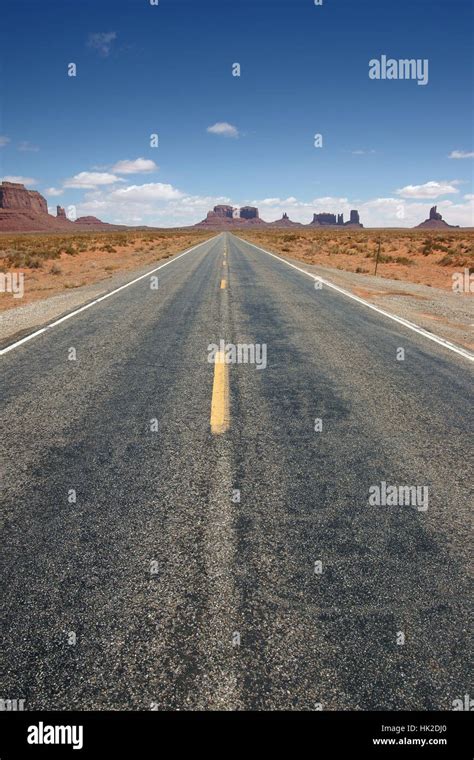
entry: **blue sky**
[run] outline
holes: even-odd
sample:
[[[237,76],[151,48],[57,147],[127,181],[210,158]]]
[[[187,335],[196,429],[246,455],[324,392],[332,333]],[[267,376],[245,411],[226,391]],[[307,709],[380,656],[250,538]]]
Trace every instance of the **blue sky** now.
[[[347,212],[356,206],[366,226],[410,226],[426,218],[430,206],[436,203],[449,223],[472,225],[473,114],[472,32],[473,5],[470,0],[327,0],[317,7],[312,0],[162,0],[155,6],[144,0],[5,0],[0,37],[2,68],[0,177],[22,177],[47,197],[49,205],[76,206],[78,215],[93,214],[107,221],[160,225],[196,223],[216,202],[256,203],[264,219],[277,219],[284,210],[297,221],[311,221],[313,211]],[[416,80],[370,80],[369,60],[387,58],[428,60],[429,84],[419,85]],[[67,77],[67,65],[74,61],[78,76]],[[241,77],[232,77],[232,63],[241,64]],[[314,147],[314,134],[323,134],[323,148]],[[159,148],[150,147],[151,133],[159,134]]]

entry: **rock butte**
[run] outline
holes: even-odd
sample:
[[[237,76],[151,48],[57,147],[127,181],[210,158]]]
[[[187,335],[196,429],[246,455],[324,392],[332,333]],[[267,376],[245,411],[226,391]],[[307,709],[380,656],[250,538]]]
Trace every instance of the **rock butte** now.
[[[7,232],[53,232],[57,231],[68,232],[73,232],[90,229],[99,231],[101,230],[120,229],[121,227],[105,223],[94,217],[81,217],[74,221],[69,220],[66,216],[65,210],[57,205],[57,217],[52,216],[48,212],[47,201],[39,192],[27,189],[23,184],[4,181],[0,185],[0,231]]]
[[[427,228],[436,229],[453,228],[455,229],[460,227],[457,225],[450,225],[445,221],[443,219],[441,214],[437,210],[437,206],[434,206],[430,209],[429,218],[417,226],[416,228]]]
[[[136,229],[159,229],[142,225],[134,227],[106,223],[93,216],[80,217],[73,221],[67,218],[64,208],[57,204],[55,217],[49,214],[46,199],[37,191],[27,189],[23,184],[4,181],[0,183],[0,232],[55,232],[98,231]],[[314,213],[312,221],[306,225],[291,220],[287,213],[283,213],[282,218],[272,222],[267,222],[260,218],[258,207],[244,206],[239,209],[230,205],[220,204],[209,211],[205,219],[192,226],[196,227],[221,229],[226,227],[241,228],[249,227],[272,228],[304,227],[309,228],[363,228],[358,210],[351,210],[349,221],[344,222],[343,214],[324,213]],[[421,228],[442,229],[447,228],[455,229],[459,227],[446,223],[435,206],[430,209],[429,218],[416,227]]]
[[[258,207],[246,206],[236,209],[229,205],[217,205],[207,214],[206,218],[194,226],[201,227],[214,227],[218,228],[230,226],[235,227],[249,226],[298,227],[308,226],[315,227],[355,227],[362,228],[358,211],[352,209],[349,221],[344,223],[342,214],[322,213],[313,215],[313,220],[307,225],[292,221],[285,212],[281,219],[273,222],[267,222],[260,218]]]

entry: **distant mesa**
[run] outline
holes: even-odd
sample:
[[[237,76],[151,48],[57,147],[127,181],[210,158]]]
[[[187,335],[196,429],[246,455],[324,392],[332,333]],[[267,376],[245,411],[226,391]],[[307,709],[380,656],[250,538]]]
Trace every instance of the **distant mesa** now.
[[[415,227],[416,228],[442,229],[447,228],[459,228],[459,225],[451,225],[444,221],[441,214],[437,210],[437,206],[433,206],[430,210],[429,214],[429,218],[420,224]]]
[[[13,210],[21,210],[28,211],[39,214],[48,214],[47,200],[36,191],[27,190],[23,184],[3,181],[0,186],[0,209]]]
[[[313,219],[310,225],[313,226],[336,226],[340,227],[344,226],[359,227],[364,227],[360,222],[359,212],[356,210],[350,210],[350,217],[349,221],[345,222],[343,213],[339,214],[327,213],[323,213],[313,214]]]
[[[218,205],[214,207],[213,211],[209,211],[207,215],[207,220],[220,219],[228,219],[232,220],[233,216],[233,207],[228,205]]]
[[[105,223],[94,217],[82,217],[73,222],[67,218],[64,208],[58,205],[56,209],[56,217],[48,213],[47,201],[38,191],[28,190],[23,184],[4,181],[0,185],[0,231],[9,232],[40,232],[69,231],[92,229],[101,230],[121,228],[117,226]]]
[[[83,216],[77,218],[74,223],[81,226],[81,228],[92,228],[97,229],[101,227],[101,226],[109,228],[114,226],[103,222],[95,216]]]
[[[93,216],[82,216],[73,221],[68,219],[64,207],[56,205],[56,216],[49,214],[46,199],[37,191],[27,189],[23,184],[4,181],[0,184],[0,232],[18,232],[91,231],[128,229],[123,225],[108,224]],[[194,226],[204,228],[243,228],[256,226],[261,227],[285,228],[290,227],[347,228],[363,228],[358,210],[350,210],[349,220],[345,222],[343,214],[330,212],[314,213],[312,221],[305,225],[291,220],[286,212],[278,220],[267,222],[261,219],[258,208],[254,206],[245,206],[237,208],[227,204],[219,204],[209,211],[205,219]],[[427,219],[415,228],[439,229],[458,228],[460,226],[448,224],[437,211],[437,206],[432,206]]]
[[[314,213],[312,222],[310,224],[315,226],[319,226],[328,225],[333,226],[341,223],[336,220],[336,215],[331,213],[327,213]]]
[[[228,226],[235,227],[251,225],[260,225],[276,227],[305,226],[300,223],[292,221],[285,212],[281,218],[273,222],[266,222],[260,218],[258,208],[250,206],[246,206],[236,209],[228,205],[217,205],[213,210],[208,212],[206,218],[194,226],[201,227],[206,227],[210,226],[219,228]],[[350,218],[348,222],[344,222],[343,214],[323,213],[313,214],[313,220],[306,226],[343,227],[364,227],[360,222],[359,212],[353,209],[350,213]]]
[[[259,219],[259,213],[258,208],[249,206],[245,206],[240,208],[240,218],[247,220],[254,220]]]
[[[303,226],[302,224],[291,220],[286,212],[284,212],[281,218],[273,222],[269,223],[271,226],[278,227],[299,227]]]
[[[242,225],[266,224],[259,218],[259,212],[257,207],[246,206],[236,209],[232,206],[222,204],[214,206],[213,210],[209,211],[205,219],[194,226],[203,227],[243,226]]]

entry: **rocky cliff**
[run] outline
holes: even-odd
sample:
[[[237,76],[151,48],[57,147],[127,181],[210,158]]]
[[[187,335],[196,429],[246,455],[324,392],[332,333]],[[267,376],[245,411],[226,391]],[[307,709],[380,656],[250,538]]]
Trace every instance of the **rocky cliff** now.
[[[269,223],[260,218],[258,208],[250,206],[241,207],[237,216],[232,206],[215,206],[213,210],[209,211],[205,219],[194,226],[201,227],[207,227],[209,226],[217,228],[226,227],[243,227],[257,225],[279,227],[302,226],[358,227],[362,228],[363,226],[360,222],[359,212],[356,210],[351,210],[350,215],[350,220],[344,223],[343,214],[323,213],[313,214],[313,220],[307,225],[303,225],[289,219],[288,215],[284,213],[281,219]]]
[[[82,217],[73,222],[67,218],[64,208],[57,206],[55,217],[48,213],[47,200],[37,191],[28,190],[23,184],[3,181],[0,185],[0,231],[9,232],[41,232],[68,231],[73,232],[77,230],[96,229],[115,229],[113,225],[102,222],[94,217]]]
[[[323,213],[313,214],[313,219],[310,223],[311,226],[336,226],[340,227],[344,226],[359,227],[364,227],[360,222],[359,212],[356,210],[350,210],[350,218],[348,222],[344,222],[344,214]]]
[[[459,227],[454,225],[450,225],[443,219],[441,214],[437,210],[437,206],[433,206],[430,210],[428,219],[416,226],[415,228],[441,229],[448,228],[454,228]]]
[[[248,206],[240,208],[239,212],[229,205],[218,205],[208,212],[206,218],[194,226],[201,227],[205,227],[220,228],[230,226],[242,226],[266,224],[259,217],[259,212],[257,208]]]
[[[259,219],[259,212],[258,208],[249,206],[245,206],[240,208],[240,218],[246,220],[254,220]]]
[[[27,210],[39,214],[48,214],[47,201],[39,192],[35,191],[27,190],[23,184],[8,182],[2,182],[0,186],[0,209],[13,210]]]
[[[299,227],[304,226],[299,223],[291,220],[285,211],[280,219],[274,221],[268,224],[275,227]]]

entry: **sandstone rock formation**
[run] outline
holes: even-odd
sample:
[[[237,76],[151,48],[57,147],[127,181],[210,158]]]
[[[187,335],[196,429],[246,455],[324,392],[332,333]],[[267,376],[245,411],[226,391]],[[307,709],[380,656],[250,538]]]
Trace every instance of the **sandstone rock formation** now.
[[[249,206],[245,206],[240,208],[240,218],[248,220],[251,219],[259,219],[259,213],[258,208]]]
[[[289,215],[285,212],[280,219],[274,221],[268,224],[275,227],[299,227],[304,226],[299,223],[293,221],[287,216]]]
[[[323,213],[313,213],[313,219],[310,224],[315,226],[328,225],[332,226],[337,224],[336,214],[328,213],[323,212]]]
[[[29,190],[22,184],[3,181],[0,185],[0,231],[11,232],[35,232],[74,231],[93,228],[98,229],[115,229],[120,227],[102,222],[94,217],[83,217],[73,222],[67,219],[64,208],[57,206],[55,217],[48,213],[47,201],[39,192]]]
[[[74,222],[75,225],[81,227],[81,229],[86,229],[93,228],[98,229],[108,227],[106,228],[116,227],[116,225],[111,225],[107,223],[103,222],[95,216],[84,216],[82,217],[78,217]]]
[[[233,207],[228,205],[218,205],[214,207],[214,213],[219,216],[227,218],[232,218],[233,216]]]
[[[455,228],[460,226],[456,225],[450,225],[445,221],[443,219],[441,214],[437,210],[437,206],[435,206],[430,209],[429,218],[420,224],[414,228],[444,229],[442,228]]]
[[[232,206],[221,204],[214,206],[213,210],[212,210],[207,213],[206,219],[198,224],[207,226],[221,226],[232,222],[234,217],[234,211]]]
[[[437,211],[437,206],[435,206],[430,209],[429,218],[431,220],[443,221],[442,220],[442,215],[438,212]]]
[[[360,222],[359,212],[356,210],[351,210],[349,221],[344,223],[344,219],[343,214],[336,214],[324,212],[324,213],[313,214],[313,219],[310,223],[311,226],[353,226],[364,227]]]
[[[206,219],[193,226],[202,227],[214,227],[218,228],[230,226],[240,226],[265,224],[259,217],[259,213],[258,208],[247,206],[241,207],[237,215],[236,211],[232,206],[226,205],[216,205],[212,211],[208,211]]]
[[[236,227],[259,225],[271,225],[275,227],[304,226],[297,222],[291,221],[286,213],[283,214],[282,218],[273,222],[266,222],[260,218],[258,208],[250,206],[245,206],[240,208],[238,217],[235,215],[234,210],[231,206],[224,205],[214,206],[213,211],[209,211],[205,219],[193,226],[200,227],[211,227],[220,228],[229,226]],[[357,210],[351,210],[350,215],[350,220],[344,223],[344,219],[343,214],[335,214],[326,212],[313,214],[313,219],[308,226],[331,226],[343,227],[352,226],[363,227]]]
[[[19,210],[25,210],[40,214],[43,213],[48,214],[47,201],[39,192],[27,190],[23,184],[3,181],[0,186],[0,209]]]

